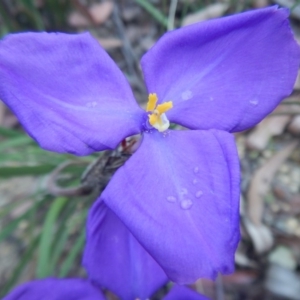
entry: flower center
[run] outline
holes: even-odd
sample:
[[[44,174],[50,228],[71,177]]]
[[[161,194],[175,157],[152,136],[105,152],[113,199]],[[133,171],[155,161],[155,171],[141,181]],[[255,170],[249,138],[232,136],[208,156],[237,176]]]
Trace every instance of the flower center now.
[[[151,113],[148,116],[150,124],[159,131],[162,132],[168,129],[170,124],[170,123],[165,113],[173,107],[173,105],[172,101],[170,101],[157,105],[156,104],[158,100],[156,93],[150,93],[148,97],[148,101],[146,111]]]

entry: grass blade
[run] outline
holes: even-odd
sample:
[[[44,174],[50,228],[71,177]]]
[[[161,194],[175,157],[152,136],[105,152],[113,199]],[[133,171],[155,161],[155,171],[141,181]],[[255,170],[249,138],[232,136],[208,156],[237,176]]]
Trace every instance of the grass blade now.
[[[52,249],[51,264],[53,267],[51,271],[51,275],[55,275],[56,267],[57,267],[57,263],[62,255],[70,233],[69,227],[67,226],[67,222],[72,217],[70,216],[74,214],[76,203],[75,201],[69,201],[66,207],[62,216],[62,221],[60,224],[59,229],[58,227],[56,238],[52,246]]]
[[[45,30],[42,18],[33,1],[31,0],[21,0],[21,1],[26,9],[26,11],[28,15],[32,20],[34,24],[36,29],[41,31],[44,30]]]
[[[59,277],[64,277],[68,274],[74,263],[74,262],[78,255],[82,250],[84,245],[85,239],[85,229],[83,229],[80,235],[73,246],[73,247],[69,253],[69,254],[63,263],[59,274]]]
[[[156,8],[150,3],[146,0],[135,0],[135,2],[139,4],[141,6],[161,24],[166,28],[168,27],[168,19]]]
[[[0,170],[0,177],[5,178],[20,176],[37,175],[41,175],[46,174],[52,171],[57,166],[55,165],[40,165],[36,166],[30,166],[10,167],[1,167]]]
[[[68,199],[64,197],[59,197],[54,200],[51,206],[49,211],[46,216],[45,222],[42,230],[38,253],[37,272],[37,278],[44,278],[50,275],[51,267],[50,268],[51,263],[50,259],[51,247],[54,235],[54,231],[56,223],[57,218],[67,202]]]
[[[0,147],[0,151],[2,151],[8,148],[11,148],[33,144],[33,140],[27,136],[23,136],[23,135],[21,136],[17,136],[8,140],[1,142]]]
[[[0,126],[0,135],[4,137],[14,137],[23,135],[25,134],[21,134],[23,133],[16,130],[3,127]]]

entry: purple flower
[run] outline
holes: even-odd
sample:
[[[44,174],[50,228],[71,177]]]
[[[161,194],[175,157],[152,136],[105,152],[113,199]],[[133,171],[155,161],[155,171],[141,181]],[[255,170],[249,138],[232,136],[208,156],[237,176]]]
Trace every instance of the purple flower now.
[[[69,300],[105,300],[105,299],[99,288],[95,287],[89,282],[85,280],[79,279],[58,279],[50,278],[48,279],[40,280],[36,280],[19,286],[3,299],[4,300]]]
[[[157,263],[145,250],[115,214],[106,206],[104,202],[97,201],[95,205],[95,209],[90,212],[89,221],[87,227],[87,245],[84,257],[84,261],[90,280],[99,284],[100,286],[112,291],[122,299],[126,300],[139,299],[143,300],[148,298],[158,289],[169,280],[162,269]]]
[[[178,285],[174,285],[170,292],[162,299],[165,300],[208,300],[208,298],[192,290],[185,286]]]
[[[168,279],[164,272],[154,259],[149,255],[114,213],[103,202],[98,204],[96,215],[92,215],[90,219],[97,218],[98,224],[94,223],[95,227],[90,227],[91,232],[97,232],[94,239],[90,241],[97,246],[87,251],[87,254],[93,256],[94,264],[88,271],[90,281],[75,279],[60,280],[52,278],[45,280],[37,280],[19,287],[3,300],[38,300],[42,299],[53,300],[99,300],[104,299],[100,292],[99,286],[108,289],[117,295],[120,299],[127,300],[139,299],[144,300],[149,298],[154,292],[167,283]],[[92,285],[91,282],[96,282],[97,286]],[[24,295],[24,298],[18,298],[19,295]],[[46,294],[50,297],[44,298]]]
[[[58,300],[105,300],[105,299],[99,288],[88,281],[80,279],[59,279],[50,278],[42,280],[35,280],[31,282],[23,284],[18,287],[9,294],[3,300]],[[162,300],[206,300],[209,299],[184,286],[175,285],[172,289]],[[132,300],[136,298],[127,298]],[[138,298],[142,300],[146,298]]]
[[[141,62],[147,87],[149,92],[148,113],[139,108],[123,75],[95,40],[88,34],[79,35],[32,33],[10,35],[0,43],[0,96],[16,114],[30,135],[44,148],[53,151],[85,155],[95,151],[115,148],[124,137],[143,132],[143,140],[137,151],[116,173],[91,210],[88,225],[88,238],[84,260],[85,265],[91,277],[101,285],[106,281],[102,278],[100,264],[106,262],[99,250],[101,246],[101,228],[103,220],[101,204],[102,200],[118,216],[133,235],[165,271],[170,280],[180,283],[192,282],[200,277],[215,278],[218,272],[229,273],[234,270],[234,253],[239,240],[239,164],[235,144],[231,132],[245,130],[256,124],[275,108],[282,99],[291,93],[299,65],[299,51],[289,27],[287,10],[270,7],[224,18],[200,23],[167,33],[157,43],[143,58]],[[168,130],[169,122],[177,123],[193,130]],[[130,253],[132,239],[120,239]]]

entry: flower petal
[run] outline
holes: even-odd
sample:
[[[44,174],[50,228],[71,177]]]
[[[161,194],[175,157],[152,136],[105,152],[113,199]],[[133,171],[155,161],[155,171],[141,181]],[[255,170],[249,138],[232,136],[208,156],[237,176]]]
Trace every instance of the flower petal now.
[[[199,23],[165,34],[149,52],[142,58],[142,65],[149,93],[157,93],[160,102],[173,101],[174,107],[166,113],[170,121],[181,124],[191,129],[219,129],[232,132],[244,130],[256,124],[275,108],[282,99],[291,93],[296,77],[300,59],[299,48],[293,38],[288,22],[288,10],[273,6],[227,17]]]
[[[0,42],[0,97],[14,112],[30,135],[45,149],[58,152],[66,152],[81,155],[85,155],[95,151],[114,148],[124,137],[140,132],[143,111],[136,104],[130,88],[124,76],[108,55],[88,33],[75,35],[59,33],[23,33],[10,35]]]
[[[234,270],[234,255],[239,239],[239,162],[233,137],[229,133],[215,130],[205,131],[169,131],[162,134],[157,132],[146,133],[139,149],[116,173],[100,197],[120,218],[132,233],[151,255],[162,267],[170,279],[178,283],[190,283],[201,277],[216,278],[217,272],[230,273]]]
[[[169,293],[162,299],[165,300],[208,300],[208,298],[187,287],[185,286],[178,285],[174,285]]]
[[[3,300],[67,300],[82,300],[80,299],[89,300],[105,300],[105,299],[99,288],[97,288],[89,282],[85,280],[79,279],[60,279],[48,278],[50,279],[37,280],[27,283],[23,284],[15,289],[10,294],[6,296]]]
[[[150,296],[168,280],[162,269],[137,241],[115,214],[99,199],[91,209],[89,216],[87,228],[87,242],[84,254],[83,263],[87,270],[90,278],[92,281],[112,291],[122,299],[127,300],[138,299],[145,299]]]

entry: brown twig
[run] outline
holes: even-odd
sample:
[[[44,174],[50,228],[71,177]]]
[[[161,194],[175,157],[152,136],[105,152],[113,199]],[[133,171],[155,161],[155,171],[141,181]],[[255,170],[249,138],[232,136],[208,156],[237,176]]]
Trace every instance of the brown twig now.
[[[115,171],[124,164],[124,162],[131,156],[116,150],[114,151],[106,151],[102,153],[102,155],[89,165],[87,167],[83,173],[81,177],[81,182],[79,186],[71,188],[62,188],[57,184],[57,180],[62,171],[68,166],[73,165],[84,164],[84,162],[67,161],[58,166],[51,174],[48,181],[48,189],[51,194],[58,196],[81,196],[88,195],[94,193],[99,193],[105,187]]]
[[[83,195],[87,193],[86,188],[85,186],[81,185],[77,187],[69,188],[61,188],[61,187],[57,185],[57,179],[62,171],[67,167],[71,165],[74,165],[83,164],[82,162],[66,161],[61,164],[51,173],[47,184],[49,192],[54,195],[59,196],[76,196]]]

